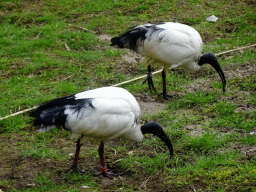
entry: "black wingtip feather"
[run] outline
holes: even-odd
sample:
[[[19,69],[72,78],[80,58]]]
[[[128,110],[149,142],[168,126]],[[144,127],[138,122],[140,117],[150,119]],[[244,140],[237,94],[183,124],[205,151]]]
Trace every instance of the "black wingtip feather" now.
[[[116,45],[120,48],[124,48],[124,47],[120,40],[120,37],[114,37],[116,38],[112,38],[111,41],[111,43],[112,41],[111,46],[115,46]]]
[[[145,36],[148,31],[149,30],[143,27],[137,27],[139,28],[134,28],[119,36],[111,39],[111,46],[117,45],[120,48],[126,48],[130,49],[134,51],[138,51],[137,50],[138,43],[143,43],[143,42],[146,38],[146,36]]]
[[[65,114],[65,110],[68,108],[71,109],[72,113],[76,113],[79,114],[82,110],[84,108],[95,108],[92,104],[92,98],[88,98],[78,99],[75,98],[75,94],[70,96],[55,99],[40,106],[34,111],[30,114],[30,116],[35,118],[34,121],[33,125],[39,127],[39,128],[52,126],[61,127],[65,129],[70,130],[70,129],[65,126],[68,114]]]
[[[69,97],[58,98],[51,101],[43,104],[30,114],[30,116],[35,118],[33,125],[39,127],[46,126],[50,126],[54,125],[58,127],[65,127],[66,118],[67,116],[64,112],[66,108],[65,106],[67,103],[67,101],[73,97],[75,96],[67,96]]]

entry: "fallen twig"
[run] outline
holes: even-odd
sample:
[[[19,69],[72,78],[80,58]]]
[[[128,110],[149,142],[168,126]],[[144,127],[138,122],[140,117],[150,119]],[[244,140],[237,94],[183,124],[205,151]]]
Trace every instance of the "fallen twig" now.
[[[60,81],[64,81],[68,79],[74,75],[71,75],[67,77]],[[59,83],[59,81],[54,81],[56,82],[45,83],[48,84],[52,84]],[[41,86],[44,85],[46,84],[41,84]]]
[[[66,43],[65,42],[65,46],[68,51],[70,51],[70,49]]]
[[[117,87],[117,86],[125,84],[133,81],[147,77],[147,75],[144,75],[133,79],[122,82],[111,86],[112,87]],[[162,69],[154,72],[152,72],[152,75],[155,74],[162,72]]]
[[[234,49],[219,53],[220,54],[216,54],[216,56],[218,56],[232,52],[239,50],[245,49],[251,47],[256,46],[256,44],[252,44],[254,45],[250,45],[238,48]]]
[[[88,29],[77,25],[72,25],[78,28],[82,29],[89,32],[96,33],[93,31]],[[73,24],[68,24],[71,25]]]
[[[39,37],[42,32],[41,30],[40,33],[33,39],[38,39]]]
[[[139,189],[143,186],[144,186],[151,176],[150,176],[140,185]],[[146,186],[145,187],[146,189]]]
[[[32,110],[38,107],[39,106],[34,106],[34,107],[23,110],[12,114],[4,117],[0,118],[0,120],[6,119],[10,117],[15,116],[19,114],[21,114]]]

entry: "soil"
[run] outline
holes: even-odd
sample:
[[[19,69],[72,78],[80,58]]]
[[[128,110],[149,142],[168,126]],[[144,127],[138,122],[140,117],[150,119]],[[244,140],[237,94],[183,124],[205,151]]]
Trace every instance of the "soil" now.
[[[167,106],[168,105],[161,100],[151,97],[147,94],[145,93],[143,94],[135,94],[134,96],[138,102],[140,106],[141,110],[141,116],[146,115],[152,115],[156,114],[160,111],[164,110]]]

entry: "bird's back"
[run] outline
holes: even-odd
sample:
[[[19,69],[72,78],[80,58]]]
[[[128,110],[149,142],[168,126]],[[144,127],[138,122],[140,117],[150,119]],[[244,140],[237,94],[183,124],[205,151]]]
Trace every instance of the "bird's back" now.
[[[42,131],[47,130],[53,125],[61,126],[70,131],[73,132],[75,137],[80,137],[82,134],[84,139],[91,138],[97,141],[103,141],[120,136],[127,137],[132,140],[133,138],[129,138],[129,132],[136,132],[138,137],[133,140],[141,140],[140,127],[139,121],[140,117],[140,109],[137,102],[131,93],[121,88],[107,87],[81,92],[71,96],[57,99],[43,105],[30,115],[36,117],[35,125],[42,127]],[[55,102],[59,103],[62,98],[63,105],[59,104],[54,105]],[[59,118],[61,121],[55,121]]]
[[[202,50],[202,40],[198,32],[193,28],[184,24],[167,22],[169,23],[158,24],[156,29],[152,29],[154,30],[153,34],[150,30],[146,35],[147,37],[144,42],[144,45],[139,48],[140,52],[148,57],[152,58],[155,60],[165,64],[169,64],[175,67],[196,61],[200,57]]]
[[[178,23],[166,22],[165,23],[153,24],[148,24],[140,25],[127,32],[120,36],[112,39],[112,46],[117,45],[121,48],[126,47],[134,50],[158,62],[169,65],[172,65],[172,67],[177,67],[181,65],[184,65],[189,68],[193,68],[197,67],[195,61],[197,61],[201,54],[202,50],[202,40],[198,32],[193,28],[187,25],[182,24]],[[129,40],[132,39],[132,41]]]

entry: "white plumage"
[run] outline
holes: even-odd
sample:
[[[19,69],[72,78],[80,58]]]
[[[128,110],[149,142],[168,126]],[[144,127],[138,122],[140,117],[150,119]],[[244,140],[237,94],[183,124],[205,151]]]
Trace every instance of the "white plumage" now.
[[[66,126],[71,129],[74,134],[76,134],[76,137],[84,136],[81,142],[87,138],[94,139],[93,143],[96,143],[100,141],[106,142],[107,140],[121,136],[128,139],[139,141],[143,138],[143,136],[140,130],[140,126],[139,122],[140,116],[140,108],[137,102],[133,96],[129,92],[124,89],[120,88],[108,87],[98,89],[86,91],[75,95],[75,99],[94,98],[90,101],[93,107],[82,108],[81,111],[75,111],[72,106],[65,111],[65,114],[68,114],[66,122]]]
[[[180,66],[188,69],[189,70],[198,70],[202,64],[208,63],[215,68],[215,69],[219,74],[222,80],[223,84],[223,91],[225,91],[226,82],[224,74],[215,56],[210,53],[202,55],[203,43],[199,33],[193,28],[189,26],[180,23],[164,22],[166,23],[152,24],[148,24],[140,25],[123,34],[118,37],[111,39],[111,46],[117,46],[120,48],[128,48],[138,52],[142,54],[146,57],[145,60],[149,66],[148,71],[149,87],[153,86],[150,64],[160,63],[164,65],[164,68],[162,73],[163,83],[163,93],[166,98],[168,98],[166,93],[165,76],[166,73],[170,67],[174,68]]]
[[[159,62],[164,64],[166,71],[170,67],[176,67],[183,66],[189,69],[197,70],[199,67],[197,63],[198,59],[201,55],[202,49],[202,40],[199,34],[196,30],[189,26],[177,23],[163,23],[165,24],[156,25],[154,29],[153,24],[146,24],[146,26],[150,26],[150,30],[145,34],[146,37],[143,43],[140,44],[137,49],[139,53],[145,55],[147,60],[151,60],[151,59],[155,62]],[[161,28],[157,33],[157,27]],[[143,26],[137,26],[142,28]]]
[[[55,126],[64,128],[72,132],[74,137],[78,138],[77,145],[77,149],[72,168],[79,172],[83,172],[77,168],[77,163],[81,145],[88,140],[92,140],[93,143],[100,143],[99,152],[102,168],[102,174],[107,177],[111,177],[109,172],[107,171],[103,156],[104,148],[104,143],[109,140],[118,137],[136,141],[141,141],[143,138],[143,134],[151,133],[157,136],[165,142],[169,149],[172,156],[173,152],[171,143],[168,137],[164,132],[160,124],[156,122],[149,123],[141,126],[140,123],[140,107],[136,100],[131,93],[122,88],[110,87],[105,87],[82,92],[69,96],[56,99],[44,104],[39,107],[35,111],[31,113],[31,117],[35,117],[34,125],[39,127],[40,132],[48,131]]]

